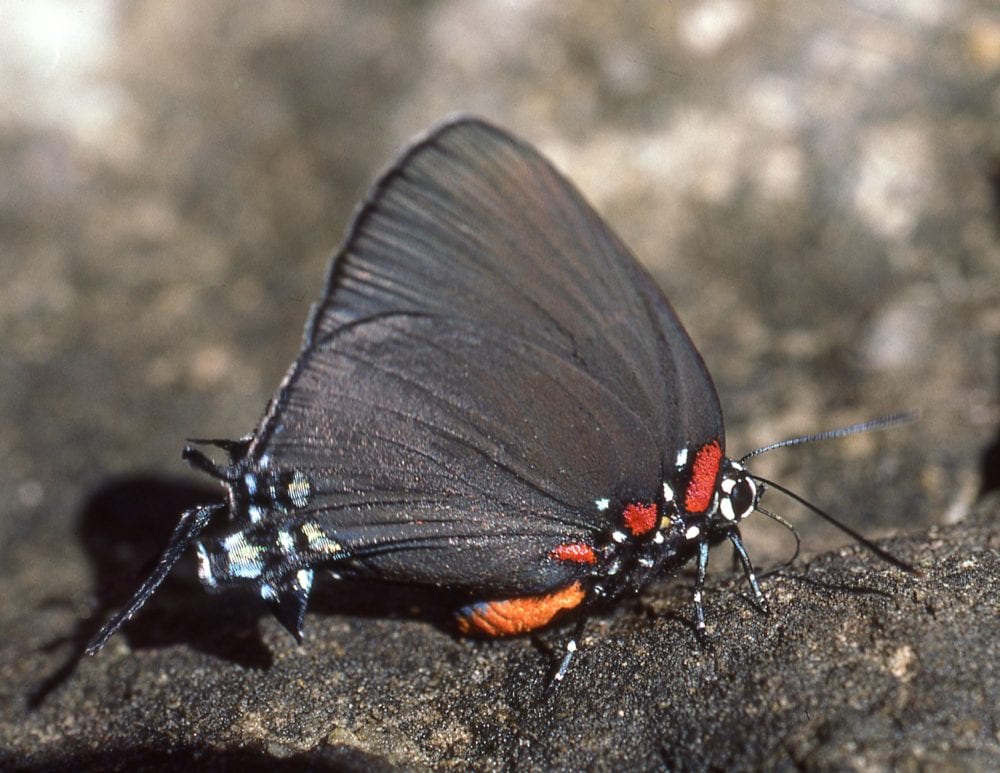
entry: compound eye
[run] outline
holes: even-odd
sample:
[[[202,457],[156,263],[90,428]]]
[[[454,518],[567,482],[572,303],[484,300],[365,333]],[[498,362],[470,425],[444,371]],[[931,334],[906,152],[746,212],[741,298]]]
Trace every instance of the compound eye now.
[[[732,485],[723,485],[724,497],[720,503],[720,509],[724,518],[729,521],[738,521],[744,519],[754,510],[757,499],[757,488],[753,480],[744,477],[729,481]]]

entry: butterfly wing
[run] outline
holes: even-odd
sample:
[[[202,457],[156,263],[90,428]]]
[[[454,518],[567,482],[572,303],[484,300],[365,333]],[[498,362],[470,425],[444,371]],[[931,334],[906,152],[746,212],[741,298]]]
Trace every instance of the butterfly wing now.
[[[536,343],[465,321],[431,315],[397,314],[344,325],[318,342],[285,392],[283,408],[266,445],[268,467],[301,471],[311,483],[307,506],[261,520],[258,531],[299,529],[307,521],[340,544],[338,559],[346,571],[393,579],[494,593],[534,592],[559,584],[572,570],[547,556],[560,544],[592,541],[601,524],[596,499],[618,495],[623,482],[633,491],[656,491],[660,483],[659,448],[641,418],[574,363]],[[273,573],[288,574],[301,557],[294,555]],[[250,542],[265,543],[267,539],[248,536]]]
[[[244,534],[276,578],[322,561],[307,550],[279,550],[277,532],[308,524],[337,544],[337,570],[464,589],[485,595],[529,593],[559,587],[581,571],[580,565],[550,559],[559,545],[591,544],[614,528],[595,500],[655,501],[678,448],[722,440],[722,420],[714,387],[701,359],[660,291],[574,188],[535,151],[481,120],[462,120],[442,127],[414,146],[379,181],[356,217],[305,332],[305,345],[246,452],[250,462],[303,472],[312,484],[308,504],[289,513],[272,511]]]
[[[413,147],[377,181],[351,226],[344,246],[333,262],[324,293],[307,326],[304,351],[343,325],[388,313],[430,313],[462,319],[531,341],[577,363],[581,371],[604,385],[641,417],[668,452],[723,437],[722,416],[714,386],[701,358],[658,287],[570,183],[534,150],[496,127],[475,119],[462,119],[437,129]]]
[[[190,448],[185,456],[230,487],[229,532],[199,541],[200,574],[205,583],[252,582],[293,634],[299,636],[315,568],[329,565],[340,571],[467,590],[488,599],[508,594],[519,599],[473,607],[465,613],[466,626],[512,634],[544,623],[558,609],[579,604],[585,547],[613,527],[595,499],[653,501],[678,450],[723,441],[722,416],[713,384],[687,334],[654,283],[566,179],[530,147],[482,121],[467,118],[444,125],[413,146],[372,188],[331,268],[324,293],[312,311],[302,351],[249,441],[215,442],[229,452],[231,465],[223,469]],[[211,507],[186,513],[154,574],[91,644],[92,652],[142,606],[190,542],[195,541],[221,508]]]

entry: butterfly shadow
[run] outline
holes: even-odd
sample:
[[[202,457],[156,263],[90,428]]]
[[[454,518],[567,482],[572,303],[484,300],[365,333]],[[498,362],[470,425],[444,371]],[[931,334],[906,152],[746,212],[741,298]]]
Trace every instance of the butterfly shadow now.
[[[820,592],[837,595],[864,596],[875,597],[890,601],[895,600],[895,594],[882,588],[871,585],[863,584],[855,580],[824,579],[817,576],[809,576],[808,567],[802,572],[785,569],[768,576],[779,577],[790,582],[801,584]]]
[[[992,493],[1000,490],[1000,426],[998,426],[995,437],[982,453],[980,460],[980,483],[979,497],[983,498]],[[998,211],[1000,211],[1000,165],[998,165],[997,178],[997,187]],[[997,338],[996,346],[1000,357],[1000,337]],[[998,389],[997,402],[1000,403],[1000,391]],[[998,216],[998,228],[1000,228],[1000,216]]]
[[[423,586],[369,581],[351,578],[334,579],[319,572],[309,603],[308,613],[317,617],[344,617],[368,619],[415,620],[426,623],[452,636],[456,636],[455,611],[473,600],[467,594]]]
[[[95,601],[92,614],[78,622],[72,631],[42,646],[46,652],[72,645],[69,657],[28,695],[28,707],[37,709],[53,691],[74,673],[85,647],[114,612],[123,607],[154,566],[184,510],[219,501],[218,489],[167,478],[143,474],[109,479],[86,500],[77,519],[76,534],[92,566]],[[115,635],[125,637],[132,649],[161,648],[180,643],[247,668],[266,669],[274,660],[257,632],[257,619],[268,611],[261,602],[248,594],[206,594],[198,581],[193,557],[186,554],[141,611]]]

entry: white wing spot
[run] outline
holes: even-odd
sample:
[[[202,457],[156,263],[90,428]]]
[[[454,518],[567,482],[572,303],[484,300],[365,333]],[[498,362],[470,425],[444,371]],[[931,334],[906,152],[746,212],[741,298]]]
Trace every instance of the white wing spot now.
[[[695,526],[690,526],[685,533],[686,539],[691,540],[696,539],[700,535],[700,531],[699,527]]]
[[[236,577],[251,579],[259,577],[263,568],[263,564],[260,558],[261,551],[259,547],[248,542],[240,532],[228,537],[221,542],[228,561],[230,574]]]
[[[211,572],[211,566],[209,554],[203,544],[199,542],[196,547],[198,566],[198,575],[203,584],[210,588],[215,588],[217,584],[215,579]]]
[[[287,490],[288,495],[292,502],[297,507],[302,508],[307,504],[311,489],[309,482],[305,475],[299,471],[295,471],[292,480],[288,485]]]
[[[314,573],[313,570],[306,569],[302,569],[297,572],[296,577],[297,583],[302,590],[306,592],[310,591],[312,586]]]
[[[595,504],[598,510],[602,512],[607,510],[610,506],[610,500],[607,498],[600,498],[595,500]]]
[[[302,533],[306,538],[310,548],[315,551],[330,554],[340,553],[343,549],[341,544],[330,538],[321,530],[317,524],[310,522],[306,522],[300,527]]]

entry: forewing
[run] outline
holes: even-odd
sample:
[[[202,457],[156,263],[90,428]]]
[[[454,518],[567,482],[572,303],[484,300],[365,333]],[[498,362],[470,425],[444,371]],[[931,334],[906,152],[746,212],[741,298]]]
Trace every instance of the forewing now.
[[[343,325],[384,314],[419,313],[449,316],[521,338],[573,362],[645,421],[665,452],[723,438],[721,413],[715,390],[704,364],[659,289],[572,185],[532,148],[480,120],[465,119],[443,126],[412,147],[373,187],[332,267],[326,289],[307,327],[305,350]]]

